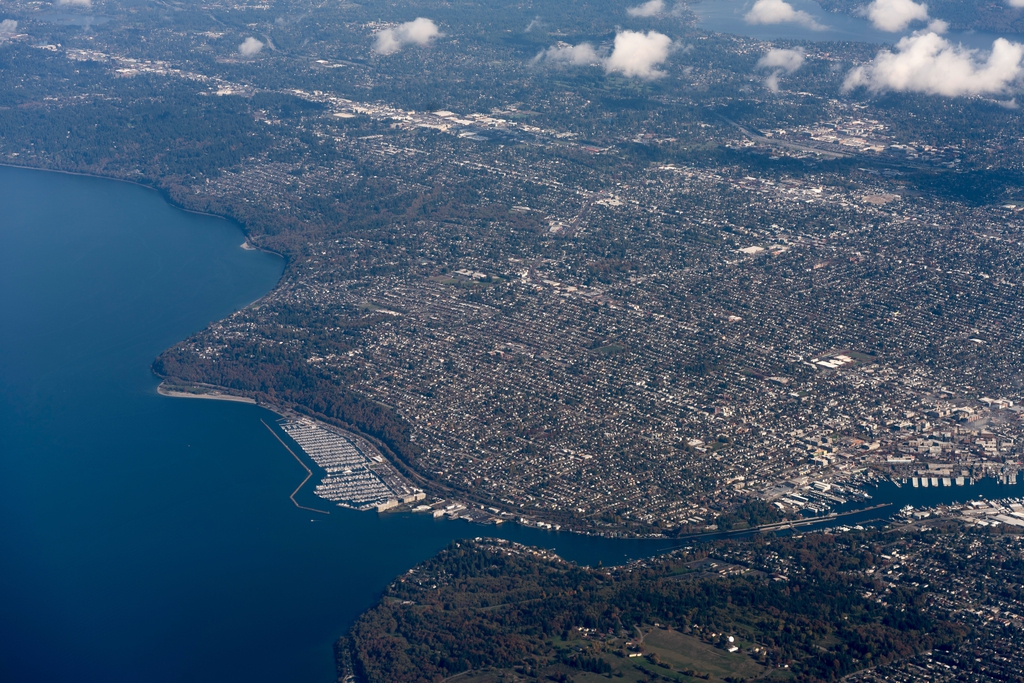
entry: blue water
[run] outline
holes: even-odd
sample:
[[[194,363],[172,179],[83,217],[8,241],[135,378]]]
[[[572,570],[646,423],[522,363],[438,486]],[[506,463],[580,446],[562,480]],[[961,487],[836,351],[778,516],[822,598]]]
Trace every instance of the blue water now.
[[[153,192],[129,184],[0,167],[0,625],[0,681],[152,682],[175,681],[327,682],[334,679],[331,645],[394,577],[459,537],[496,535],[557,550],[565,558],[589,564],[613,564],[675,546],[676,542],[608,540],[506,526],[495,528],[410,514],[379,515],[334,509],[327,518],[297,509],[287,497],[306,474],[260,422],[274,423],[275,415],[253,405],[160,397],[149,367],[153,358],[166,347],[267,293],[277,281],[284,265],[279,257],[241,249],[242,231],[225,221],[174,210]],[[983,491],[965,488],[914,491],[946,500]],[[298,497],[303,504],[324,508],[307,487]],[[1009,487],[994,487],[985,494],[1009,493]]]
[[[885,511],[889,514],[897,512],[899,507],[910,504],[916,508],[927,508],[939,505],[970,500],[986,499],[990,500],[1013,497],[1024,497],[1024,478],[1020,478],[1015,484],[1002,484],[996,479],[991,477],[978,480],[973,484],[966,483],[961,487],[913,487],[909,480],[899,487],[889,482],[882,483],[877,486],[866,489],[872,496],[871,504],[884,503],[893,503],[893,509]],[[854,508],[854,503],[836,509],[841,511]]]
[[[459,537],[495,533],[494,528],[415,515],[384,515],[336,510],[327,518],[296,509],[287,497],[306,474],[259,421],[272,423],[276,415],[251,405],[160,397],[149,365],[166,347],[267,293],[280,277],[284,263],[276,256],[240,249],[244,234],[227,221],[175,211],[153,192],[129,184],[0,167],[0,489],[0,681],[333,681],[331,644],[397,575]],[[619,562],[667,547],[667,542],[610,541],[510,527],[500,530],[505,537],[549,547],[580,562]]]
[[[753,5],[755,0],[701,0],[688,6],[696,14],[700,28],[712,31],[736,34],[764,40],[852,41],[882,44],[894,44],[902,37],[925,28],[925,24],[921,22],[914,23],[902,32],[893,33],[877,30],[867,18],[825,11],[815,0],[787,0],[796,10],[808,13],[823,29],[817,30],[795,23],[785,23],[765,25],[750,25],[743,19]],[[952,42],[979,49],[990,49],[997,35],[983,32],[967,31],[950,31],[944,36]],[[1024,37],[1005,33],[1007,39],[1022,41]]]

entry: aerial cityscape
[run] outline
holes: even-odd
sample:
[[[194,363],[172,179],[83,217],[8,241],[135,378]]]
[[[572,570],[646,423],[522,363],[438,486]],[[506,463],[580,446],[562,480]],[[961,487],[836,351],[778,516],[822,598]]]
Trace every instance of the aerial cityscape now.
[[[274,287],[160,338],[150,364],[164,405],[210,406],[215,398],[263,415],[260,435],[286,465],[306,468],[307,480],[279,482],[287,511],[314,525],[353,512],[381,524],[454,524],[451,540],[384,570],[354,612],[331,626],[339,681],[599,680],[1020,681],[1024,436],[1024,146],[1024,4],[1016,0],[871,1],[708,0],[631,3],[530,0],[505,7],[474,1],[229,3],[217,1],[3,0],[0,4],[0,164],[137,183],[190,214],[227,218],[244,231],[241,252],[284,259]],[[605,567],[565,558],[560,549],[579,541],[665,544]]]

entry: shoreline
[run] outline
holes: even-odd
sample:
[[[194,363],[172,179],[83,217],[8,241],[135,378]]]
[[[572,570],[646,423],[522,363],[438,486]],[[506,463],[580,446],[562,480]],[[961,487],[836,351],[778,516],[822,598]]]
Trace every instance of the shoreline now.
[[[157,393],[162,396],[176,398],[182,398],[212,400],[216,400],[241,403],[253,405],[257,405],[257,400],[248,397],[229,394],[212,391],[209,393],[195,393],[180,391],[167,387],[162,382],[157,388]]]
[[[587,537],[597,537],[630,541],[660,541],[669,543],[664,552],[686,543],[696,543],[749,536],[766,533],[794,533],[803,529],[826,530],[834,526],[842,526],[848,517],[878,513],[858,522],[865,525],[894,521],[898,502],[891,501],[871,504],[842,512],[831,512],[825,515],[799,519],[792,519],[739,529],[707,531],[676,536],[621,533],[606,534],[583,528],[565,526],[553,533],[566,533]],[[342,430],[367,441],[406,479],[421,479],[417,483],[425,490],[435,489],[432,494],[438,497],[461,497],[458,493],[420,477],[411,478],[395,461],[397,457],[382,443],[351,425],[338,425],[322,416],[272,401],[224,393],[223,388],[206,385],[195,386],[210,393],[202,394],[176,391],[162,383],[158,386],[158,393],[167,397],[231,401],[262,407],[285,419],[311,419]],[[507,521],[527,529],[538,528],[514,518]],[[386,512],[411,512],[403,506]],[[470,520],[473,525],[492,526],[486,522]]]
[[[62,174],[130,184],[148,190],[158,193],[167,204],[177,210],[196,215],[214,218],[236,225],[243,232],[244,242],[240,247],[248,251],[259,251],[277,256],[284,260],[286,270],[291,258],[286,254],[262,247],[253,245],[249,240],[249,232],[246,225],[234,218],[220,214],[188,208],[173,199],[166,190],[151,184],[129,179],[92,173],[10,163],[6,161],[0,161],[0,168],[9,168],[23,170]],[[277,284],[268,294],[274,291],[280,283],[280,279]]]
[[[775,522],[753,527],[723,531],[719,530],[672,536],[652,536],[637,534],[609,535],[589,532],[585,529],[566,527],[555,533],[567,533],[588,537],[639,541],[664,541],[674,544],[664,550],[667,552],[681,543],[709,541],[732,538],[740,538],[761,533],[794,532],[803,527],[827,526],[831,523],[841,524],[844,517],[876,511],[893,506],[890,501],[838,513],[833,512],[824,516]],[[285,419],[311,419],[350,432],[355,436],[368,440],[403,476],[407,476],[393,461],[394,454],[385,455],[386,447],[375,439],[350,426],[342,427],[314,414],[308,414],[290,407],[273,402],[259,400],[249,397],[224,393],[222,388],[204,385],[196,386],[211,393],[200,394],[178,391],[167,387],[163,379],[157,389],[160,395],[175,398],[221,400],[259,406],[272,412]],[[514,520],[508,520],[527,529],[538,527]],[[409,512],[403,508],[385,512]],[[305,464],[293,453],[291,454],[306,468]],[[470,522],[485,526],[492,526],[483,522]],[[302,507],[293,499],[297,507]],[[883,519],[893,519],[884,515]],[[874,519],[865,522],[878,521]]]
[[[339,425],[321,415],[272,401],[234,394],[226,393],[224,388],[211,385],[198,384],[194,386],[208,393],[195,393],[177,390],[167,385],[165,377],[153,371],[161,380],[156,392],[164,397],[224,401],[260,406],[284,418],[310,418],[352,433],[368,442],[396,469],[401,476],[426,490],[433,490],[433,495],[444,496],[456,495],[473,501],[475,497],[464,492],[453,491],[444,485],[425,477],[403,461],[380,440],[350,425]],[[253,245],[249,240],[248,231],[245,226],[233,218],[187,208],[174,201],[164,189],[133,180],[92,173],[10,163],[6,161],[0,161],[0,168],[10,168],[22,170],[55,173],[126,183],[157,192],[168,205],[183,212],[212,217],[237,225],[243,233],[244,241],[239,247],[246,250],[258,250],[284,258],[286,271],[290,260],[287,255]],[[676,540],[668,536],[650,536],[630,533],[610,535],[589,532],[585,529],[568,527],[563,532],[586,536],[635,540]],[[266,296],[276,290],[284,278],[282,273],[282,277]],[[487,501],[475,500],[478,504]],[[528,529],[532,525],[521,525]]]

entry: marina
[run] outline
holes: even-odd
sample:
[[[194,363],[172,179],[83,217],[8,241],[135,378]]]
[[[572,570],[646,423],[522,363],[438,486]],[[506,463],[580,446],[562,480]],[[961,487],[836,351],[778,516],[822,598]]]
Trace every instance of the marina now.
[[[0,681],[207,682],[235,681],[312,683],[335,680],[332,644],[397,576],[455,540],[484,533],[557,550],[562,557],[588,564],[619,564],[669,548],[672,541],[604,539],[511,524],[487,528],[411,512],[378,515],[335,506],[327,516],[301,509],[325,507],[309,485],[325,474],[278,426],[281,415],[245,401],[170,399],[158,392],[151,361],[173,342],[259,299],[277,283],[284,261],[270,253],[240,249],[241,232],[229,222],[174,210],[155,193],[136,186],[79,176],[0,168],[0,200],[4,205],[0,278],[9,295],[0,302],[0,435],[0,508],[3,512],[0,592],[5,638],[0,644]],[[391,495],[416,495],[355,436],[333,428],[306,429],[298,434],[340,433]],[[293,490],[310,472],[300,470],[277,437],[313,472],[303,489]],[[332,445],[346,445],[329,437],[317,457],[328,463]]]
[[[896,521],[919,521],[928,519],[953,518],[973,526],[986,527],[1010,526],[1024,529],[1024,498],[1017,496],[990,499],[980,498],[963,502],[946,503],[925,507],[904,506],[893,516]]]
[[[340,506],[363,510],[375,509],[382,511],[399,504],[420,500],[425,496],[421,491],[408,485],[387,461],[368,444],[356,436],[305,418],[281,420],[280,427],[326,475],[315,488],[316,495]]]
[[[319,513],[324,514],[329,514],[329,512],[301,505],[294,497],[303,487],[313,475],[312,471],[273,430],[265,421],[261,420],[261,422],[275,437],[281,444],[295,459],[305,470],[307,474],[303,480],[289,496],[293,503],[297,508]]]
[[[160,198],[142,188],[75,176],[0,169],[6,247],[3,273],[11,297],[2,301],[5,322],[0,330],[3,452],[20,455],[0,462],[5,553],[0,558],[5,631],[12,635],[0,646],[3,680],[320,681],[333,679],[332,644],[393,578],[455,539],[487,534],[556,550],[562,558],[608,566],[674,548],[678,539],[609,539],[512,524],[484,528],[453,521],[457,506],[439,516],[415,513],[361,514],[347,507],[387,505],[403,496],[418,495],[357,436],[328,426],[291,417],[279,436],[310,471],[299,474],[277,437],[279,416],[259,406],[227,400],[170,400],[158,394],[149,364],[167,345],[261,297],[276,281],[284,264],[270,254],[239,249],[240,233],[228,223],[171,210]],[[929,489],[882,481],[869,490],[873,506],[893,501],[894,507],[859,512],[839,519],[847,525],[910,503],[919,509],[969,498],[1024,496],[1021,484],[1002,488],[994,477],[976,479],[974,486],[930,487],[930,477],[954,478],[961,472],[929,474]],[[852,485],[844,489],[811,479],[787,492],[794,502],[825,507],[824,493],[863,506]],[[335,496],[343,508],[309,522],[312,515],[292,503],[316,508],[313,492],[293,489],[301,478],[323,477],[318,493]],[[988,523],[1019,518],[1004,504],[994,514],[973,515]],[[351,477],[366,474],[365,488]],[[119,429],[110,429],[111,415],[119,419]],[[250,609],[251,595],[264,597]]]

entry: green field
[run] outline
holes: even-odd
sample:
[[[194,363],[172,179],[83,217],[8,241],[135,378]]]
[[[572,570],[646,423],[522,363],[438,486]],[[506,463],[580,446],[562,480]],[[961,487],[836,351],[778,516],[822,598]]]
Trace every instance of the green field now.
[[[743,680],[789,680],[789,671],[774,670],[761,665],[743,651],[732,653],[703,641],[699,638],[672,630],[646,626],[642,644],[633,647],[633,653],[644,656],[623,656],[625,641],[621,639],[611,639],[604,641],[554,639],[551,645],[573,651],[583,651],[589,656],[597,655],[611,666],[611,673],[596,673],[582,670],[563,664],[552,664],[532,670],[522,668],[510,669],[492,668],[465,672],[444,680],[453,683],[514,683],[540,680],[557,681],[562,680],[577,683],[597,683],[601,681],[614,680],[632,683],[656,680],[665,681],[707,681],[714,683]]]

